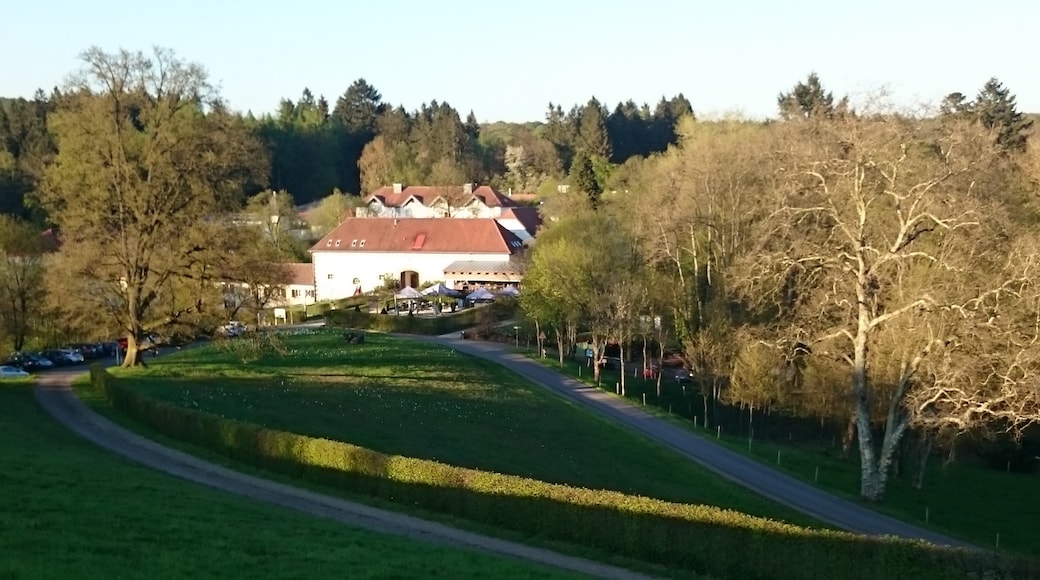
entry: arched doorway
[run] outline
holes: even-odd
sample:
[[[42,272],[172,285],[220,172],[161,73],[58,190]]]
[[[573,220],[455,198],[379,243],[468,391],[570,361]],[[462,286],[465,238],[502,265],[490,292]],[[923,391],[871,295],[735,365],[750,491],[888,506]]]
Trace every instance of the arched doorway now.
[[[417,271],[402,271],[400,274],[400,287],[402,288],[407,287],[418,288],[419,284],[419,275]]]

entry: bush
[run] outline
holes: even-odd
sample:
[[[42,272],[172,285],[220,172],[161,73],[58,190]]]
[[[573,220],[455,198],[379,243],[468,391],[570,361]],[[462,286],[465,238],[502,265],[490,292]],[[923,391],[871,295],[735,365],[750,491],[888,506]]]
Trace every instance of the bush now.
[[[94,365],[91,369],[91,382],[120,410],[165,435],[205,447],[249,464],[400,503],[552,540],[569,542],[674,568],[723,577],[760,578],[1039,578],[1040,568],[1033,560],[1001,557],[993,553],[951,549],[889,538],[870,538],[842,532],[807,529],[708,506],[681,504],[605,490],[593,490],[459,467],[428,460],[388,455],[347,443],[277,431],[149,399]]]
[[[439,335],[457,332],[476,326],[480,323],[482,316],[492,312],[489,306],[467,309],[454,314],[432,317],[380,314],[375,314],[350,310],[338,310],[327,312],[326,326],[339,327],[398,333],[425,335]],[[507,316],[499,312],[498,316]]]

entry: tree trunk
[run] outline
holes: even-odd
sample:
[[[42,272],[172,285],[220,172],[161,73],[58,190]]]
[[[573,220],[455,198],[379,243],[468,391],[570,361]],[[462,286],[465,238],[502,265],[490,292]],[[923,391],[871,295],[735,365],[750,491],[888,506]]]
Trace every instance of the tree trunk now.
[[[871,428],[867,359],[868,350],[867,339],[869,317],[864,296],[860,296],[860,312],[858,328],[853,342],[854,352],[852,375],[856,422],[861,464],[861,496],[872,501],[880,501],[884,495],[878,468],[878,460],[874,445]],[[865,289],[865,282],[859,286]]]
[[[927,463],[933,447],[934,438],[926,432],[921,435],[918,443],[916,453],[915,471],[912,484],[915,489],[922,490],[927,467]]]
[[[857,417],[856,413],[851,413],[847,422],[845,431],[843,432],[841,455],[843,459],[847,459],[851,451],[852,444],[856,435],[856,429]]]
[[[625,355],[624,340],[619,340],[619,362],[620,382],[621,396],[626,397],[626,384],[625,361]]]
[[[146,366],[144,359],[143,352],[139,347],[139,343],[132,333],[127,336],[127,347],[124,359],[121,365],[124,368],[128,368],[136,366]]]
[[[705,429],[710,428],[710,425],[708,417],[708,398],[707,394],[702,392],[702,396],[704,417],[703,426]]]

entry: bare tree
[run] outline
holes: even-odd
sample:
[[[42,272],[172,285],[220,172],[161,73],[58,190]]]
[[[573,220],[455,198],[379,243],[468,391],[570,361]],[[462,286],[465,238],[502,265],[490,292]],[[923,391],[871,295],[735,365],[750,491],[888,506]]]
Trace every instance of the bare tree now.
[[[929,129],[914,120],[887,114],[783,127],[791,141],[774,157],[777,187],[772,210],[755,238],[758,246],[746,255],[743,269],[734,279],[749,300],[778,322],[758,327],[776,344],[802,344],[810,352],[844,361],[849,367],[861,464],[861,495],[872,500],[882,499],[896,449],[914,420],[953,420],[952,408],[936,404],[943,377],[960,377],[974,364],[971,358],[951,358],[951,344],[984,344],[966,330],[980,328],[974,313],[988,296],[1004,296],[1015,279],[1005,270],[993,271],[993,264],[1006,263],[1008,232],[999,201],[1000,192],[978,190],[993,157],[992,138],[972,127]],[[995,390],[977,390],[969,415],[978,421],[1001,418],[1019,425],[1036,419],[1027,413],[984,414],[1002,399]],[[1009,387],[1018,403],[1025,403],[1021,380]],[[977,379],[992,387],[995,371]],[[875,418],[882,427],[880,442],[875,439]],[[939,360],[950,368],[940,373]]]

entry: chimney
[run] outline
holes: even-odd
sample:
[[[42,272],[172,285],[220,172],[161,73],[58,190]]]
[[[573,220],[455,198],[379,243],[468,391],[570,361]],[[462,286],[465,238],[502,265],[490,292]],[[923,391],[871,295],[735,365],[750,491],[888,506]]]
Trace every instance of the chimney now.
[[[403,184],[401,183],[393,183],[393,193],[399,194],[402,193],[403,189]]]
[[[463,186],[463,190],[464,194],[472,194],[473,192],[473,183],[465,183]]]

